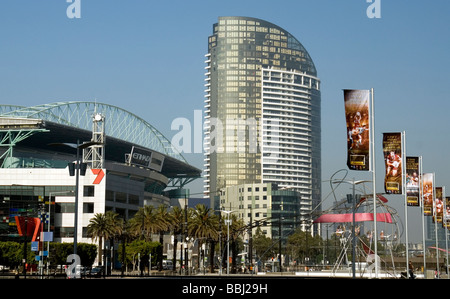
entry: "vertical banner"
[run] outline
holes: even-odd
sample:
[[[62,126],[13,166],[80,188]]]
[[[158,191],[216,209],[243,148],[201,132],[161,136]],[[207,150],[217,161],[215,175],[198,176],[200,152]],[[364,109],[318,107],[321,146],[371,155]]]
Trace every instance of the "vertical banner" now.
[[[436,187],[435,190],[435,199],[433,203],[433,222],[442,223],[443,215],[443,188],[441,187]]]
[[[443,227],[450,229],[450,197],[445,197],[444,204],[443,222]]]
[[[433,173],[426,173],[424,174],[423,175],[423,205],[424,215],[426,216],[430,216],[432,215],[433,207],[434,190],[433,183]]]
[[[370,90],[344,90],[344,97],[347,132],[347,165],[349,169],[366,171],[370,170],[370,130],[369,112],[370,102]]]
[[[402,194],[402,133],[383,133],[383,151],[385,162],[385,192],[388,194]]]
[[[406,182],[407,204],[409,206],[420,206],[420,190],[419,185],[420,187],[419,166],[419,157],[406,157]]]

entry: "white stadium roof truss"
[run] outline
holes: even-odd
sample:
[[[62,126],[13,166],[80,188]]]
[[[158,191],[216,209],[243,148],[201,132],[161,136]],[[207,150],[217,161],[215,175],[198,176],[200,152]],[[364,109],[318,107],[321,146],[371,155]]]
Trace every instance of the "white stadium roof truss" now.
[[[106,135],[126,141],[157,151],[184,162],[186,162],[185,158],[172,146],[171,142],[149,123],[134,114],[119,107],[107,104],[87,101],[71,101],[69,102],[58,102],[30,107],[26,107],[10,105],[0,105],[0,117],[14,117],[40,119],[86,130],[92,131],[92,118],[95,113],[101,113],[105,118],[105,131]]]

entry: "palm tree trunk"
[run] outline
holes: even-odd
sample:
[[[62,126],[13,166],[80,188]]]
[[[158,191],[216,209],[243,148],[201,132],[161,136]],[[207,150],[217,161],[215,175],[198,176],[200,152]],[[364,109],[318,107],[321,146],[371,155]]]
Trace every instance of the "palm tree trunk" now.
[[[234,239],[231,241],[232,253],[232,261],[231,265],[232,265],[231,273],[235,274],[236,272],[236,268],[237,250],[237,245],[235,240]]]
[[[103,241],[102,237],[99,237],[99,241],[98,254],[98,263],[101,267],[102,263],[103,249]]]
[[[126,238],[123,238],[122,247],[122,263],[121,272],[121,276],[124,276],[125,265],[126,259]]]
[[[174,234],[174,240],[173,253],[173,257],[172,261],[173,265],[173,269],[172,269],[175,273],[176,269],[176,261],[177,249],[178,241],[177,236],[178,236],[175,232]]]
[[[159,266],[159,271],[162,271],[163,269],[163,245],[164,247],[163,238],[163,233],[161,230],[160,235],[160,240],[159,240],[161,245],[160,248],[160,250],[158,259],[159,261],[158,260]]]
[[[216,241],[212,240],[210,242],[210,259],[209,257],[210,263],[210,273],[213,274],[214,272],[214,254],[215,242]]]
[[[200,240],[198,242],[198,257],[197,264],[197,268],[200,272],[200,267],[201,251],[201,246],[202,244]]]
[[[114,248],[114,237],[110,238],[110,248],[108,252],[108,260],[110,260],[110,263],[111,267],[109,269],[109,274],[112,274],[112,270],[114,269],[114,255],[115,257]]]

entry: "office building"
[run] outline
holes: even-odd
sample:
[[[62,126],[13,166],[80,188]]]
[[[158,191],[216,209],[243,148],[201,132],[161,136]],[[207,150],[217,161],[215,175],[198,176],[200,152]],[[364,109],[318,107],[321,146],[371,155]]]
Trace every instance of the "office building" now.
[[[254,184],[245,184],[232,186],[222,189],[220,193],[220,204],[223,209],[230,211],[239,218],[243,220],[244,225],[251,225],[252,229],[252,234],[255,234],[257,228],[261,228],[261,233],[270,238],[274,237],[276,238],[281,236],[284,243],[287,237],[293,233],[298,225],[298,221],[300,217],[300,200],[301,196],[299,192],[287,189],[279,189],[276,184],[268,183],[256,183]],[[244,235],[244,243],[248,243],[250,236],[250,229]]]
[[[292,189],[300,194],[299,205],[301,220],[310,219],[311,211],[320,209],[319,205],[321,196],[321,176],[320,83],[315,66],[308,52],[296,38],[283,28],[263,20],[246,17],[220,17],[217,23],[213,25],[213,32],[208,41],[208,51],[206,55],[205,138],[204,191],[211,201],[212,208],[219,209],[219,190],[235,185],[269,183],[274,183],[281,189]]]

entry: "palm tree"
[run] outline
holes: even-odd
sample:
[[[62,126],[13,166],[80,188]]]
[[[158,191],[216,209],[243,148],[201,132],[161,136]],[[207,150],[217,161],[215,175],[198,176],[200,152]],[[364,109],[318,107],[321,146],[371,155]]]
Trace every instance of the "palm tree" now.
[[[230,238],[232,250],[232,273],[235,273],[237,267],[236,263],[238,251],[237,241],[239,237],[243,235],[246,227],[243,221],[243,219],[239,219],[236,214],[232,214],[231,217],[232,222],[230,228]]]
[[[173,271],[177,270],[176,269],[176,257],[178,242],[178,235],[181,235],[182,233],[183,224],[185,220],[185,216],[184,211],[181,207],[176,206],[172,208],[170,220],[171,218],[171,228],[173,232],[174,237],[173,256],[172,263],[173,261]]]
[[[120,217],[119,214],[112,211],[107,211],[106,214],[107,220],[111,229],[109,238],[110,242],[110,251],[114,254],[113,247],[114,249],[114,243],[115,239],[120,239],[120,237],[123,231],[124,227],[124,222],[123,218]],[[110,257],[110,259],[113,255],[111,254],[106,254],[106,258]],[[109,262],[113,265],[113,259]]]
[[[218,239],[218,217],[213,214],[211,209],[202,204],[198,204],[193,211],[192,216],[188,224],[188,229],[189,235],[193,237],[198,239],[198,247],[199,253],[198,266],[200,266],[200,253],[201,243],[205,240],[206,242],[216,240]]]
[[[91,218],[87,227],[87,233],[93,240],[98,239],[99,241],[99,249],[98,253],[99,259],[98,257],[99,264],[101,264],[103,252],[102,253],[103,247],[103,239],[109,239],[114,233],[114,227],[113,222],[116,217],[113,212],[110,211],[105,214],[101,213],[96,213],[93,218]]]
[[[130,226],[131,232],[135,234],[136,236],[144,238],[147,242],[152,240],[152,234],[158,233],[160,229],[160,225],[158,219],[153,206],[147,205],[140,208],[133,218],[130,221]]]
[[[158,227],[160,239],[160,244],[161,244],[158,265],[159,263],[159,271],[162,271],[163,253],[163,237],[165,232],[169,231],[172,222],[171,219],[171,214],[167,211],[167,206],[163,205],[160,205],[157,209],[156,214],[156,218],[158,222]]]
[[[122,243],[122,260],[121,275],[123,276],[124,274],[126,262],[126,243],[132,239],[132,235],[130,231],[130,226],[129,221],[124,220],[121,218],[118,224],[117,231],[116,230],[117,235],[116,236]]]

